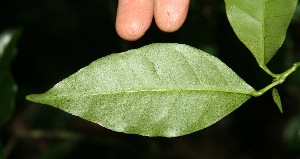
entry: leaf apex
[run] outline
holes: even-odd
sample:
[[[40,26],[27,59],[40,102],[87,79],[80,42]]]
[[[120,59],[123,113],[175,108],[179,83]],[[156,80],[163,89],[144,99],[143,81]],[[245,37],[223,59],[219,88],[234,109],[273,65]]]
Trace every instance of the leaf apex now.
[[[33,102],[41,103],[40,102],[40,98],[41,100],[40,95],[41,94],[29,94],[31,95],[27,95],[26,98],[25,96],[26,100]]]

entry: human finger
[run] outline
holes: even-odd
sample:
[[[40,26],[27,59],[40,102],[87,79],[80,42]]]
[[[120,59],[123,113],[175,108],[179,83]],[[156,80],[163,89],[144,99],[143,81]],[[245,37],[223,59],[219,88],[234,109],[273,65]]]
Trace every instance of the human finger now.
[[[138,39],[143,36],[151,24],[153,16],[153,0],[119,0],[117,12],[116,21],[115,27],[117,32],[120,37],[126,40],[133,41]]]
[[[190,0],[154,0],[154,13],[155,21],[157,25],[162,31],[169,32],[173,32],[179,29],[185,21],[188,11]]]

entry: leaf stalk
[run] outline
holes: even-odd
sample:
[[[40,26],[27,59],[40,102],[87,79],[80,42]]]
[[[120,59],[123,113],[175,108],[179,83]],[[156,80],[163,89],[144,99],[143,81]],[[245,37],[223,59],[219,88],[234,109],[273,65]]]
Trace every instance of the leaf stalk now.
[[[262,95],[269,90],[274,87],[278,85],[283,83],[287,77],[295,71],[296,71],[297,68],[300,67],[300,62],[296,62],[298,63],[293,64],[293,66],[284,72],[280,74],[275,74],[270,71],[267,67],[262,67],[270,76],[274,77],[274,79],[272,83],[262,89],[258,90],[259,91],[254,91],[251,95],[255,97],[261,96]]]
[[[278,78],[281,74],[276,74],[269,70],[266,65],[259,65],[265,72],[274,78]]]

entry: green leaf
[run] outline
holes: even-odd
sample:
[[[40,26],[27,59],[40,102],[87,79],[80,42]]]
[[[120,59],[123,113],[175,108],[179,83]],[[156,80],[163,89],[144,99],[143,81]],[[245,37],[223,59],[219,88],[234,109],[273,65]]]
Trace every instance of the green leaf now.
[[[39,95],[31,95],[27,96],[28,100],[44,104],[48,104],[85,119],[99,124],[105,127],[115,131],[148,136],[158,136],[173,137],[191,133],[209,126],[216,122],[234,110],[251,97],[250,94],[255,90],[246,83],[227,66],[218,59],[202,51],[186,45],[178,44],[151,44],[138,49],[130,50],[126,52],[117,54],[113,54],[95,61],[88,66],[60,82],[47,92]]]
[[[264,67],[271,59],[282,45],[286,35],[286,31],[295,11],[297,0],[225,0],[227,16],[232,27],[234,31],[238,37],[248,48],[252,53],[261,67]]]
[[[17,90],[17,86],[14,81],[10,72],[10,64],[15,56],[17,51],[16,48],[16,43],[20,34],[20,29],[11,29],[5,31],[1,34],[0,35],[0,89],[0,126],[6,122],[9,119],[12,112],[13,111],[15,96]]]
[[[279,93],[277,89],[275,88],[273,88],[272,91],[273,100],[274,100],[279,109],[281,113],[283,112],[282,105]]]

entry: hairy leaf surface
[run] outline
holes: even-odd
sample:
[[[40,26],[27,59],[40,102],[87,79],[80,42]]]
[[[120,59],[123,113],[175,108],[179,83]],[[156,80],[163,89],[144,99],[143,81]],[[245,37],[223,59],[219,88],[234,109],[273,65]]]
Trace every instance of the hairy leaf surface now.
[[[20,34],[20,30],[18,29],[12,29],[4,31],[1,35],[0,33],[0,126],[8,120],[13,110],[14,103],[16,91],[17,91],[17,86],[14,81],[10,72],[10,65],[12,61],[16,54],[16,43],[18,38]]]
[[[238,37],[248,48],[252,53],[256,59],[258,63],[262,66],[266,65],[275,54],[282,44],[284,40],[286,35],[286,31],[294,13],[297,4],[297,0],[225,0],[227,16],[232,27]]]
[[[202,51],[186,45],[178,44],[152,44],[140,48],[117,54],[113,54],[95,61],[86,67],[55,85],[54,87],[44,94],[27,96],[27,99],[39,103],[48,104],[85,119],[99,124],[114,131],[151,136],[158,136],[173,137],[191,133],[204,128],[216,122],[234,110],[251,97],[249,94],[255,90],[246,83],[227,66],[218,59]]]

